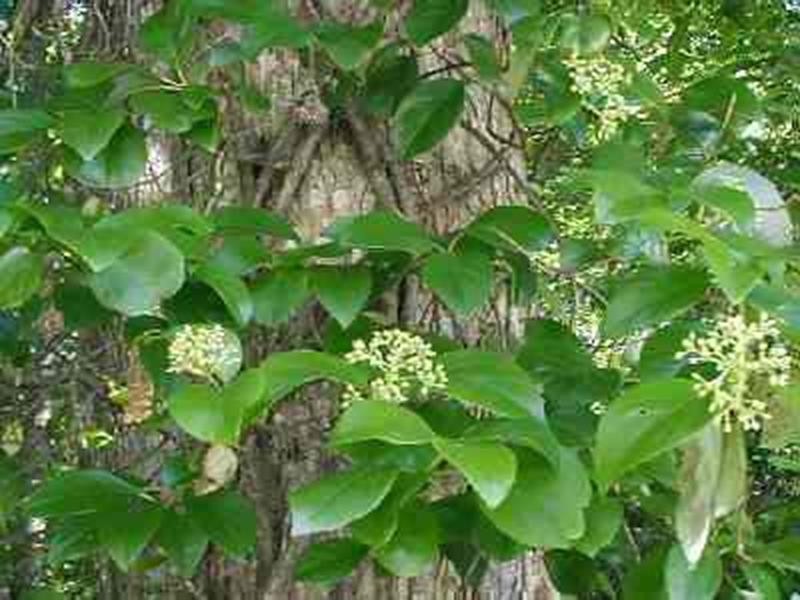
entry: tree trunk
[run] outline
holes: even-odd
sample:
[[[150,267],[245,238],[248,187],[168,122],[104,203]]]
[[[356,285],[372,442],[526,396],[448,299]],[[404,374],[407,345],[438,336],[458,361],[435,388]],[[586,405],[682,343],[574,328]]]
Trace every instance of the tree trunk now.
[[[145,202],[158,201],[164,197],[197,204],[210,196],[214,206],[244,202],[285,213],[308,241],[316,240],[334,219],[378,206],[394,210],[441,233],[459,226],[482,210],[495,205],[529,201],[522,150],[496,145],[492,137],[515,138],[503,103],[475,87],[463,123],[438,148],[421,159],[402,162],[393,150],[387,124],[368,117],[354,104],[332,118],[321,104],[312,73],[303,68],[293,53],[275,51],[250,68],[251,81],[271,96],[273,109],[269,118],[253,117],[232,104],[225,109],[226,139],[217,157],[199,156],[174,143],[157,144],[159,161],[167,163],[169,175],[147,190]],[[164,570],[142,575],[121,575],[106,564],[97,583],[97,598],[112,599],[307,600],[322,598],[391,600],[430,599],[544,600],[555,597],[538,554],[493,568],[480,590],[466,589],[445,561],[428,577],[405,580],[380,577],[368,566],[337,588],[326,591],[295,583],[291,574],[294,561],[310,540],[290,538],[286,492],[337,466],[337,461],[324,447],[324,432],[329,431],[337,406],[323,384],[283,403],[273,415],[250,429],[240,451],[240,488],[253,500],[258,516],[258,546],[253,559],[237,562],[212,552],[205,558],[201,572],[192,581],[180,580]],[[488,331],[505,342],[516,333],[518,321],[510,312],[508,293],[498,293],[485,313],[466,322],[452,317],[413,281],[406,281],[387,303],[386,317],[410,328],[445,331],[473,344]],[[117,56],[131,45],[135,20],[150,11],[149,2],[94,0],[89,12],[93,19],[84,48],[98,48]],[[322,315],[312,306],[283,329],[261,335],[251,348],[253,360],[312,338]],[[505,31],[474,1],[467,25],[489,35],[502,49]],[[328,0],[321,7],[342,19],[357,20],[368,14],[367,2]],[[424,69],[446,66],[458,37],[448,34],[421,63]],[[153,443],[135,432],[129,435],[131,447],[146,448]],[[120,464],[125,464],[131,448],[119,453]],[[320,4],[302,2],[298,10]]]

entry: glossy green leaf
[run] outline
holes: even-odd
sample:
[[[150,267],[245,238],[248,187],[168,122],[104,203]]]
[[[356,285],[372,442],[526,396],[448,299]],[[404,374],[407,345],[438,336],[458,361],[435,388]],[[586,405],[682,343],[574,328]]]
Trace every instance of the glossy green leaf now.
[[[595,498],[585,512],[586,528],[584,535],[575,544],[575,549],[590,557],[594,557],[604,548],[612,542],[623,524],[624,516],[622,503],[616,498]]]
[[[297,536],[338,529],[366,515],[377,507],[389,492],[397,476],[397,471],[385,469],[362,469],[345,471],[325,476],[321,479],[293,491],[289,498],[292,520],[292,535]]]
[[[357,265],[343,267],[323,266],[315,268],[311,273],[311,283],[322,305],[340,324],[345,329],[352,323],[367,304],[372,290],[372,274],[367,267]]]
[[[206,550],[210,538],[206,532],[184,513],[179,513],[173,510],[168,510],[165,515],[157,534],[155,540],[164,551],[170,561],[184,577],[191,577],[195,571]]]
[[[88,281],[98,300],[106,307],[130,316],[134,316],[151,313],[156,310],[161,302],[177,293],[185,282],[185,264],[184,257],[172,243],[159,234],[150,231],[131,234],[125,251],[107,267],[91,275]]]
[[[93,62],[89,61],[76,63],[65,66],[64,73],[67,85],[74,88],[90,88],[104,83],[131,68],[130,64],[107,62]]]
[[[350,26],[325,20],[317,29],[316,36],[322,46],[335,63],[344,70],[353,70],[364,62],[380,40],[383,32],[383,25],[380,21],[364,26]]]
[[[106,147],[90,161],[83,161],[76,155],[67,155],[66,160],[66,166],[70,175],[87,186],[111,189],[116,189],[130,187],[136,184],[145,173],[148,155],[145,137],[141,131],[128,124],[118,129]]]
[[[31,134],[35,132],[45,130],[53,124],[53,119],[47,112],[35,109],[8,109],[6,110],[0,110],[0,138],[17,134]]]
[[[683,350],[683,342],[690,333],[698,329],[696,322],[680,321],[660,329],[652,334],[645,342],[639,355],[639,372],[642,380],[665,378],[673,377],[679,374],[688,363],[687,359],[680,359],[675,356]]]
[[[600,421],[595,458],[597,482],[604,488],[635,467],[677,447],[703,428],[713,418],[707,402],[697,395],[690,381],[674,379],[642,384],[629,389],[619,398],[613,401]]]
[[[466,94],[463,82],[453,79],[443,78],[420,82],[402,101],[394,118],[393,127],[395,134],[395,142],[403,159],[409,160],[431,149],[439,143],[459,121],[466,101]]]
[[[525,206],[499,206],[491,209],[483,213],[472,222],[466,229],[466,233],[488,244],[504,250],[513,251],[531,252],[543,249],[554,239],[554,233],[547,220],[540,214]]]
[[[715,504],[722,462],[722,436],[718,424],[710,423],[686,445],[683,454],[683,461],[678,481],[680,495],[676,509],[675,520],[675,532],[686,559],[693,565],[700,561],[710,536],[716,509]]]
[[[197,112],[192,110],[182,99],[180,93],[162,90],[148,91],[133,95],[130,100],[131,109],[136,113],[145,116],[153,127],[175,134],[182,134],[191,130],[195,122],[202,118]]]
[[[27,509],[31,515],[41,517],[61,517],[73,515],[120,511],[125,511],[142,493],[141,489],[121,479],[106,471],[96,470],[81,470],[69,472],[48,480],[41,485],[27,501]]]
[[[571,16],[564,22],[561,39],[561,45],[567,51],[576,56],[586,56],[600,53],[605,49],[611,39],[612,27],[608,18],[601,15],[586,14],[579,16]]]
[[[420,504],[412,504],[401,511],[396,532],[388,543],[378,549],[375,553],[375,558],[380,565],[395,575],[402,577],[413,577],[422,575],[430,571],[435,564],[438,553],[438,544],[439,536],[436,519],[430,508]]]
[[[392,115],[400,102],[416,85],[419,73],[417,61],[413,56],[407,56],[399,54],[397,45],[392,45],[377,52],[367,70],[364,94],[364,102],[367,108],[371,113],[381,116],[388,117]]]
[[[547,461],[535,453],[524,450],[517,451],[518,465],[516,482],[506,500],[495,509],[484,507],[484,512],[496,527],[515,540],[527,546],[540,546],[548,548],[568,548],[585,533],[584,509],[589,505],[591,498],[591,487],[586,472],[575,452],[564,449],[560,457],[561,468],[554,472]]]
[[[428,473],[424,470],[417,472],[400,474],[391,489],[378,508],[361,518],[353,522],[349,526],[350,531],[357,540],[363,543],[376,548],[384,545],[390,540],[397,530],[401,511],[416,495],[426,484],[428,480]],[[437,454],[431,449],[434,459],[438,458]],[[410,447],[405,447],[401,450],[406,450]]]
[[[544,421],[531,417],[532,418],[498,419],[482,419],[464,433],[464,439],[474,441],[493,441],[511,445],[527,447],[539,453],[550,463],[551,467],[555,469],[559,468],[560,452],[559,443]]]
[[[246,285],[239,277],[213,265],[206,264],[195,273],[195,277],[215,290],[224,303],[236,324],[240,327],[246,326],[253,316],[254,307],[250,292]]]
[[[492,293],[493,271],[489,256],[481,252],[468,249],[451,253],[436,253],[427,258],[422,269],[422,280],[451,310],[460,315],[468,315],[486,304],[490,298]]]
[[[295,576],[297,580],[326,586],[334,584],[349,575],[367,555],[370,548],[350,538],[344,538],[317,543],[309,547],[300,558],[295,566]]]
[[[623,600],[639,600],[645,598],[655,600],[668,600],[665,584],[665,564],[667,556],[667,549],[663,547],[656,547],[647,554],[641,562],[637,564],[627,573],[623,583]]]
[[[331,444],[341,446],[369,440],[378,440],[392,444],[403,445],[426,444],[431,442],[435,437],[434,433],[422,418],[413,412],[399,405],[377,400],[366,400],[353,403],[339,419],[330,437]]]
[[[315,351],[300,350],[281,353],[275,353],[269,356],[260,367],[266,381],[266,402],[271,405],[303,385],[322,379],[327,379],[360,387],[367,385],[369,377],[368,372],[361,368],[351,364],[336,356]]]
[[[219,391],[207,385],[193,384],[181,387],[168,398],[168,411],[182,429],[197,439],[211,443],[234,444],[238,441],[239,434],[245,414],[253,406],[257,405],[264,398],[266,387],[266,377],[260,369],[251,369],[242,373],[239,377]]]
[[[222,491],[211,494],[193,497],[186,500],[186,514],[194,523],[198,527],[206,533],[213,543],[217,544],[228,554],[235,556],[244,556],[255,547],[258,525],[256,514],[251,502],[238,493],[231,491]]]
[[[777,574],[767,566],[754,563],[742,564],[742,568],[750,584],[760,600],[783,600],[783,595]]]
[[[256,320],[263,325],[273,325],[285,322],[311,297],[307,271],[299,269],[275,269],[259,277],[252,285],[251,292]]]
[[[709,550],[697,564],[691,565],[686,559],[680,546],[676,545],[670,550],[665,567],[665,581],[669,600],[714,600],[722,583],[723,569],[722,563],[717,552]]]
[[[508,357],[499,353],[477,350],[463,350],[444,354],[440,358],[448,376],[447,394],[465,403],[486,408],[500,415],[515,418],[525,418],[542,414],[542,401],[540,388],[521,367]]]
[[[516,477],[517,463],[515,454],[506,447],[500,444],[491,442],[465,442],[440,438],[434,441],[434,445],[444,458],[461,472],[489,508],[497,508],[509,494]]]
[[[741,507],[747,501],[748,487],[748,466],[746,442],[744,433],[738,428],[730,432],[722,432],[722,456],[720,460],[720,473],[714,500],[714,516],[719,519],[731,514]]]
[[[98,111],[80,110],[68,111],[62,117],[60,125],[60,134],[63,141],[80,155],[84,161],[91,161],[108,145],[115,134],[125,123],[127,116],[124,110],[113,108]]]
[[[424,45],[441,35],[453,29],[465,15],[469,4],[468,0],[414,0],[413,7],[406,17],[405,26],[406,33],[411,41],[420,46]]]
[[[464,37],[464,43],[468,51],[471,62],[473,66],[481,77],[490,81],[498,79],[502,75],[502,70],[493,45],[486,37],[476,34],[469,34]]]
[[[287,240],[298,240],[298,235],[290,223],[281,216],[266,210],[258,208],[239,206],[229,206],[212,213],[213,222],[220,231],[227,232],[232,231],[237,233],[264,234]]]
[[[0,256],[0,304],[0,308],[15,308],[24,304],[38,292],[42,284],[44,273],[44,266],[42,258],[23,247],[14,246]]]
[[[703,271],[683,266],[647,267],[621,282],[612,293],[602,328],[605,335],[612,337],[619,337],[646,327],[656,325],[680,315],[702,299],[709,284],[709,279]]]
[[[336,241],[345,246],[373,250],[387,250],[405,252],[416,255],[427,253],[437,248],[436,242],[432,238],[422,227],[403,218],[393,212],[383,211],[375,211],[347,220],[342,220],[334,224],[333,236]]]
[[[103,548],[111,557],[120,569],[127,571],[140,556],[151,540],[160,526],[164,515],[164,510],[158,505],[152,505],[141,510],[119,512],[98,515],[99,527],[99,539]]]

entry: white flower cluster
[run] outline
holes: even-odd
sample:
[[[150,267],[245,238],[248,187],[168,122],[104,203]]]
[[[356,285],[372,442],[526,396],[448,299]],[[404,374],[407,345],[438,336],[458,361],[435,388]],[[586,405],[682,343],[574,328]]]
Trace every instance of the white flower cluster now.
[[[396,403],[404,403],[415,397],[424,398],[439,390],[445,389],[447,384],[447,375],[443,366],[435,362],[436,354],[430,344],[420,337],[400,329],[381,330],[373,334],[368,344],[361,340],[354,342],[352,351],[344,357],[351,364],[366,363],[375,370],[376,375],[371,381],[368,390],[361,390],[351,385],[346,388],[343,400],[350,402],[371,398]]]
[[[715,326],[703,336],[691,334],[684,341],[682,351],[676,355],[681,359],[687,359],[693,364],[708,363],[715,368],[716,374],[710,380],[697,373],[693,374],[696,391],[703,396],[712,398],[710,408],[726,431],[731,431],[735,422],[740,423],[745,430],[759,430],[763,421],[771,418],[768,404],[764,399],[770,388],[786,386],[789,382],[791,358],[787,349],[780,341],[780,332],[774,320],[763,313],[758,321],[747,323],[741,314],[730,314],[717,322]]]
[[[241,366],[243,357],[242,349],[237,337],[221,325],[186,325],[180,328],[174,336],[169,346],[169,363],[168,372],[192,375],[201,378],[226,382],[233,378]]]
[[[641,113],[640,106],[630,103],[626,98],[622,90],[631,83],[631,77],[625,67],[602,56],[583,58],[572,56],[564,61],[570,72],[573,82],[570,89],[584,98],[584,105],[597,115],[599,122],[599,127],[596,133],[596,142],[610,139],[628,119]]]

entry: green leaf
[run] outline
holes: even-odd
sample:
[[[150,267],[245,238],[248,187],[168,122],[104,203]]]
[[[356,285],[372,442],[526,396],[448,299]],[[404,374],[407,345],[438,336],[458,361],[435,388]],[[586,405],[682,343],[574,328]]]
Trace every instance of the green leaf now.
[[[228,206],[213,213],[212,217],[217,229],[226,232],[232,231],[244,234],[264,234],[287,240],[298,240],[298,235],[290,223],[281,216],[266,210],[258,208],[235,206]]]
[[[250,321],[254,312],[254,306],[249,290],[243,281],[238,277],[217,266],[210,264],[206,264],[195,273],[195,277],[215,290],[222,300],[236,323],[240,327],[246,326]]]
[[[583,598],[591,595],[599,579],[600,575],[594,561],[579,552],[568,550],[551,550],[546,553],[544,557],[548,574],[558,592],[568,597],[574,597]]]
[[[754,591],[758,596],[758,600],[783,600],[783,595],[777,575],[770,567],[754,563],[742,564],[742,569]]]
[[[172,394],[168,401],[168,411],[180,427],[197,439],[212,443],[233,444],[237,442],[245,413],[253,406],[257,405],[264,398],[266,387],[266,375],[259,369],[251,369],[242,373],[239,377],[219,391],[207,385],[193,384],[182,387]]]
[[[716,551],[710,549],[697,564],[691,565],[686,559],[680,546],[676,545],[670,550],[665,567],[665,580],[669,600],[714,600],[722,583],[723,573],[722,563]]]
[[[698,329],[698,325],[694,322],[676,322],[653,333],[647,340],[641,350],[639,360],[639,372],[642,380],[665,378],[673,377],[679,374],[688,363],[686,359],[680,359],[675,356],[683,349],[683,342],[690,333]]]
[[[375,400],[356,401],[339,419],[330,437],[331,445],[340,446],[370,440],[380,440],[391,444],[404,445],[426,444],[432,442],[435,436],[424,420],[413,412],[396,404]]]
[[[390,541],[375,551],[375,558],[378,563],[393,574],[400,577],[414,577],[422,575],[430,571],[437,560],[439,536],[437,522],[435,516],[429,507],[416,503],[408,506],[400,512],[397,529]]]
[[[419,46],[424,45],[441,35],[455,28],[466,13],[468,8],[468,0],[414,0],[414,4],[405,21],[405,30],[410,40]]]
[[[363,517],[351,523],[349,528],[353,535],[358,541],[376,548],[382,546],[388,542],[397,531],[401,509],[409,503],[426,484],[428,480],[427,470],[411,473],[401,473],[398,477],[389,493],[381,503],[379,507]],[[431,449],[434,460],[438,459],[438,455]],[[401,449],[407,450],[408,446]]]
[[[556,471],[538,454],[523,450],[517,451],[518,466],[516,481],[507,499],[495,509],[483,507],[484,512],[496,527],[515,540],[527,546],[542,546],[548,548],[567,548],[584,535],[585,527],[583,511],[589,505],[591,498],[591,488],[587,474],[576,453],[563,448],[560,460],[561,468]]]
[[[434,441],[434,445],[445,458],[462,473],[488,507],[494,509],[503,502],[508,495],[515,481],[517,466],[516,455],[510,450],[501,444],[490,442],[465,442],[439,438]]]
[[[394,44],[386,47],[377,52],[367,70],[364,94],[364,102],[368,110],[375,115],[386,117],[393,115],[400,101],[413,89],[417,82],[419,73],[418,64],[414,57],[398,54],[398,45]]]
[[[311,292],[308,282],[308,274],[306,270],[300,269],[275,269],[256,279],[251,289],[256,321],[264,325],[273,325],[285,322],[310,298]]]
[[[100,303],[109,308],[129,316],[134,316],[152,313],[162,301],[176,294],[185,281],[185,268],[184,257],[174,245],[162,236],[151,231],[137,233],[126,232],[129,237],[126,250],[107,267],[89,276],[88,282]]]
[[[464,109],[466,97],[464,83],[454,79],[443,78],[420,82],[402,101],[393,120],[393,129],[396,135],[395,140],[403,159],[408,160],[431,149],[439,143],[458,122]]]
[[[227,553],[234,556],[244,556],[255,546],[258,527],[256,514],[251,503],[239,493],[231,491],[221,491],[216,493],[200,496],[190,497],[186,502],[187,517],[206,533],[213,543],[217,544]]]
[[[742,506],[747,501],[748,487],[748,464],[746,443],[744,434],[739,428],[729,432],[722,432],[722,456],[720,462],[720,473],[714,500],[714,515],[717,519],[731,514]]]
[[[423,228],[416,224],[406,220],[393,212],[383,211],[374,211],[367,214],[358,216],[349,220],[342,220],[334,224],[333,236],[336,241],[345,246],[373,250],[387,250],[405,252],[415,255],[425,254],[436,249],[438,245]]]
[[[321,379],[328,379],[360,387],[367,385],[370,375],[363,369],[353,365],[336,356],[314,351],[300,350],[281,353],[275,353],[270,355],[260,368],[263,372],[266,383],[266,401],[270,406],[293,391],[302,386]]]
[[[599,498],[595,497],[590,506],[585,510],[586,529],[582,538],[575,542],[575,549],[593,558],[614,540],[623,523],[624,518],[622,502],[614,498]]]
[[[721,288],[732,303],[738,304],[745,300],[762,280],[765,274],[765,269],[754,262],[748,257],[732,249],[718,239],[705,239],[703,245],[703,254],[716,280],[717,285]]]
[[[32,516],[45,517],[62,517],[71,515],[90,514],[103,512],[126,511],[132,502],[141,496],[143,490],[105,471],[95,470],[72,471],[48,480],[40,486],[28,500],[28,511]]]
[[[762,555],[769,563],[778,568],[790,570],[796,573],[800,572],[800,539],[796,535],[792,535],[773,542],[766,545],[762,550]]]
[[[680,495],[675,516],[675,532],[686,558],[693,566],[701,559],[711,532],[715,514],[715,504],[722,461],[722,437],[720,427],[716,424],[710,423],[698,435],[694,437],[684,450],[683,461],[679,478]]]
[[[666,593],[664,577],[665,573],[665,564],[667,556],[667,549],[663,547],[658,547],[645,556],[644,560],[633,567],[626,576],[623,583],[623,600],[639,600],[647,598],[649,600],[669,600]]]
[[[612,29],[609,19],[605,16],[588,14],[579,16],[571,16],[566,19],[562,30],[561,43],[562,48],[576,56],[586,56],[600,53],[605,49],[611,39]]]
[[[356,469],[328,475],[317,481],[296,490],[290,494],[289,501],[292,518],[292,535],[297,536],[338,529],[366,515],[376,508],[389,492],[397,476],[397,471],[384,469]]]
[[[186,138],[202,149],[209,153],[213,153],[217,150],[222,138],[222,134],[219,122],[217,118],[213,118],[200,121],[195,123],[191,130],[186,134]]]
[[[0,302],[0,308],[15,308],[24,304],[38,292],[42,284],[44,273],[44,265],[41,257],[20,246],[14,246],[0,256]]]
[[[327,586],[332,585],[343,579],[356,569],[361,561],[366,557],[370,548],[350,538],[345,538],[321,542],[310,546],[300,558],[295,567],[295,576],[296,580]]]
[[[141,131],[130,125],[125,125],[116,132],[106,147],[91,160],[83,162],[77,155],[71,154],[66,155],[66,168],[70,175],[87,186],[111,189],[116,189],[130,187],[137,183],[145,173],[147,161],[147,149],[145,137]]]
[[[554,239],[554,234],[547,220],[540,214],[524,206],[501,206],[493,208],[482,214],[466,228],[465,233],[499,249],[515,252],[533,252],[544,248]]]
[[[511,359],[503,354],[477,350],[462,350],[441,355],[441,361],[448,375],[447,393],[455,399],[491,410],[499,415],[514,418],[525,418],[542,414],[542,401],[540,387]]]
[[[522,419],[482,419],[464,433],[464,439],[472,441],[492,441],[529,448],[539,453],[550,463],[551,467],[555,469],[559,469],[560,449],[558,441],[545,423],[536,418]]]
[[[209,540],[208,534],[186,515],[172,510],[168,510],[156,535],[156,541],[166,554],[171,563],[178,569],[179,573],[185,577],[191,577],[195,571],[206,550]]]
[[[72,88],[91,88],[106,82],[114,78],[125,71],[130,69],[131,65],[123,63],[103,62],[81,62],[68,65],[64,67],[65,78],[67,85]]]
[[[487,303],[491,296],[492,289],[493,271],[490,258],[481,251],[457,251],[454,253],[436,253],[427,258],[422,269],[422,281],[451,309],[457,314],[466,316]]]
[[[99,527],[99,539],[101,544],[121,570],[127,571],[143,552],[160,526],[164,515],[164,509],[158,505],[152,505],[139,511],[126,511],[98,515]]]
[[[183,101],[180,93],[161,90],[143,92],[133,95],[130,99],[131,108],[136,113],[145,116],[153,127],[175,134],[182,134],[191,130],[197,120],[201,120],[202,116],[192,109]]]
[[[535,319],[526,323],[524,344],[518,354],[517,361],[525,370],[546,381],[569,376],[579,379],[587,379],[596,369],[593,359],[572,332],[562,324],[555,321],[543,319]]]
[[[11,110],[0,110],[0,155],[15,153],[22,150],[31,143],[42,138],[41,134],[52,124],[52,118],[45,111],[29,109],[15,109]]]
[[[364,26],[351,26],[331,21],[325,21],[317,29],[316,36],[322,46],[337,65],[347,71],[355,69],[363,63],[375,47],[383,34],[383,25],[380,21]]]
[[[620,397],[612,402],[607,412],[601,419],[597,436],[597,446],[595,455],[597,481],[602,488],[607,489],[610,484],[635,467],[677,447],[703,428],[713,418],[707,403],[697,395],[690,381],[674,379],[656,381],[639,385],[629,389]]]
[[[27,590],[21,595],[21,600],[66,600],[66,596],[63,594],[54,590],[40,588],[40,589]]]
[[[502,74],[502,70],[493,45],[487,38],[478,34],[471,33],[464,36],[464,43],[467,49],[473,66],[481,78],[491,81],[499,79]]]
[[[779,390],[771,403],[770,410],[773,417],[766,421],[762,441],[768,448],[779,449],[792,444],[800,443],[800,384],[794,383]]]
[[[2,239],[4,235],[10,231],[16,220],[15,215],[11,211],[0,208],[0,239]]]
[[[338,321],[344,329],[352,323],[367,304],[372,290],[372,273],[366,266],[355,265],[338,267],[330,266],[321,266],[314,269],[311,273],[311,282],[323,307]]]
[[[605,335],[612,337],[619,337],[643,328],[655,325],[680,315],[702,299],[709,284],[708,276],[702,271],[690,267],[678,266],[646,267],[623,281],[612,293],[602,328]]]
[[[121,109],[112,108],[100,110],[74,110],[68,111],[63,115],[60,125],[60,135],[64,142],[78,153],[84,161],[91,161],[108,145],[115,134],[125,122],[127,117],[126,112]]]

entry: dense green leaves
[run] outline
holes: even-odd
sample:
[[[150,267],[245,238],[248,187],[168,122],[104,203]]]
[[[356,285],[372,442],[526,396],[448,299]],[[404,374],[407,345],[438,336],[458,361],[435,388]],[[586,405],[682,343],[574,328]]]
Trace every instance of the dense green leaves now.
[[[430,508],[423,505],[411,504],[400,512],[397,529],[389,542],[378,549],[375,557],[379,564],[394,574],[403,577],[413,577],[422,575],[431,570],[435,564],[438,553],[438,544],[439,534],[436,519]]]
[[[601,487],[606,487],[630,470],[662,453],[675,448],[701,429],[712,417],[707,402],[697,396],[690,381],[675,379],[642,384],[630,389],[612,403],[600,422],[597,439],[596,462],[596,477]]]
[[[111,109],[97,111],[69,111],[63,115],[60,127],[60,133],[64,142],[78,153],[84,161],[91,161],[107,146],[115,134],[126,120],[126,113],[121,109]]]
[[[156,541],[166,554],[170,561],[182,575],[189,576],[193,574],[205,551],[209,541],[209,535],[187,515],[173,510],[167,510],[156,536]]]
[[[137,183],[145,173],[147,158],[147,148],[144,134],[139,130],[129,125],[125,125],[116,132],[103,150],[94,156],[91,160],[83,161],[77,156],[67,156],[66,165],[69,173],[79,181],[87,186],[113,189],[130,187]],[[81,146],[84,152],[88,149],[93,149],[98,143],[89,144],[85,141]]]
[[[396,143],[403,158],[410,159],[431,149],[441,141],[458,121],[463,110],[466,96],[464,84],[458,80],[444,78],[419,83],[410,94],[406,96],[399,107],[393,123]]]
[[[141,554],[160,526],[165,512],[158,504],[136,511],[117,512],[99,515],[99,539],[104,548],[119,567],[124,570],[128,570],[134,562]]]
[[[646,268],[621,282],[612,294],[603,325],[603,329],[606,335],[614,337],[624,335],[642,328],[658,324],[679,315],[701,300],[709,283],[708,278],[703,272],[696,269],[677,266]]]
[[[397,476],[397,472],[386,469],[356,469],[327,476],[322,479],[293,491],[290,495],[289,501],[292,518],[292,534],[297,536],[338,529],[364,516],[376,508],[389,492]]]
[[[296,269],[276,269],[258,278],[251,288],[256,320],[265,325],[274,325],[285,321],[309,299],[312,293],[308,283],[307,271]]]
[[[311,282],[321,303],[344,328],[348,327],[355,319],[368,302],[372,288],[372,274],[368,268],[360,266],[350,267],[318,267],[311,273]]]
[[[561,466],[556,473],[542,457],[529,451],[517,451],[518,464],[517,479],[508,497],[495,510],[485,506],[485,514],[499,529],[522,544],[552,548],[566,548],[583,536],[585,530],[584,509],[589,505],[591,497],[591,487],[585,470],[575,453],[563,449],[560,461]]]
[[[378,22],[362,27],[354,27],[332,22],[325,22],[316,30],[316,36],[320,43],[337,65],[346,70],[354,69],[363,63],[378,42],[383,32],[382,23]]]

